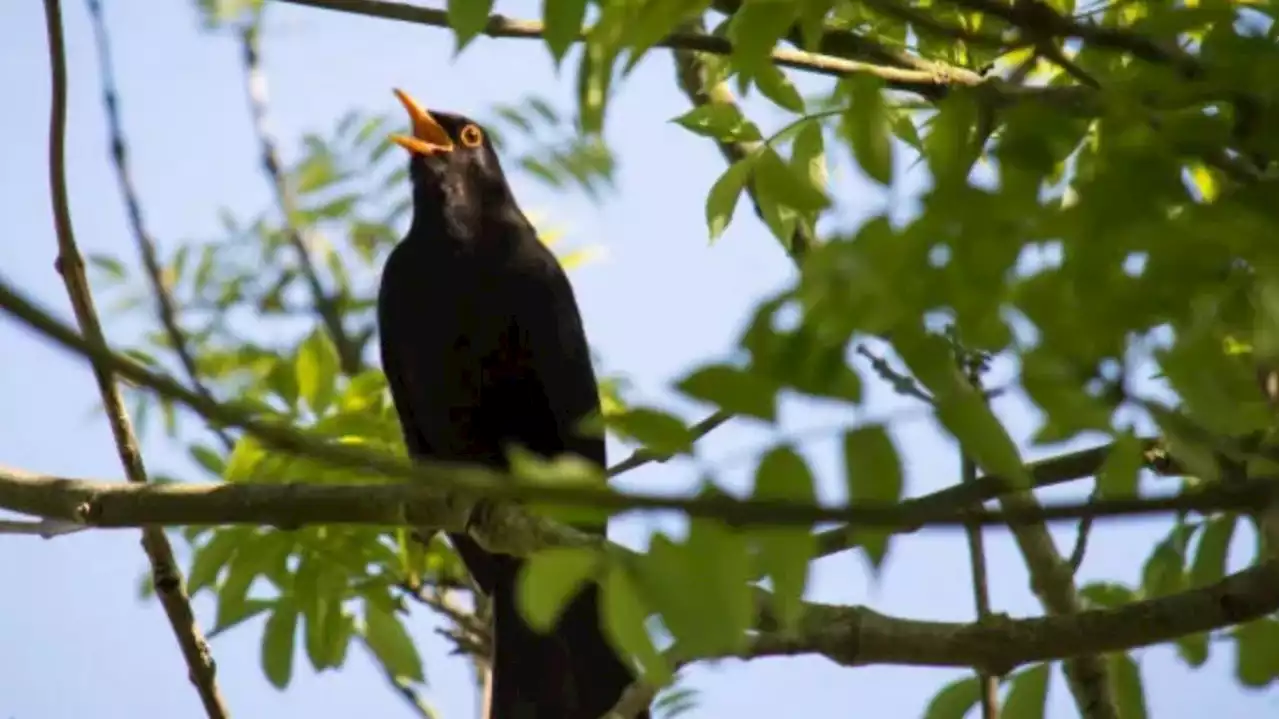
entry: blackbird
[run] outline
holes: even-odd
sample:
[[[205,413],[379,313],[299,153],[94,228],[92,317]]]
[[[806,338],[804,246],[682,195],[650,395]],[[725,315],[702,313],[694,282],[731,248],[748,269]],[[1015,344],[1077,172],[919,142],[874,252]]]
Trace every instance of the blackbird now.
[[[467,118],[443,112],[429,112],[403,91],[394,90],[412,120],[412,135],[392,135],[391,140],[410,152],[413,216],[409,232],[390,254],[382,272],[378,302],[381,359],[409,453],[416,459],[477,463],[506,470],[506,449],[515,444],[546,458],[570,452],[605,467],[604,437],[582,431],[582,418],[599,410],[598,388],[576,300],[566,274],[517,205],[485,130]],[[522,560],[486,551],[465,533],[448,536],[479,587],[492,599],[492,670],[488,719],[598,719],[616,703],[634,674],[606,639],[601,628],[598,591],[593,582],[568,603],[552,632],[542,635],[528,625],[517,608],[515,587]],[[604,535],[604,524],[577,528]]]

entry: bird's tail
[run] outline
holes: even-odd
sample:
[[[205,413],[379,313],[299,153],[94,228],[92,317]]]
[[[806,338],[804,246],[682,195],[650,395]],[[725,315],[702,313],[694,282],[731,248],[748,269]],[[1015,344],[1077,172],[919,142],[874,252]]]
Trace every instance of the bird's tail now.
[[[599,719],[611,709],[634,678],[633,673],[614,650],[604,635],[600,619],[598,586],[591,584],[565,607],[556,627],[549,634],[540,634],[525,622],[517,605],[516,584],[521,563],[513,557],[490,556],[496,563],[491,594],[493,622],[493,663],[487,703],[489,707],[488,719]],[[638,715],[640,719],[650,719],[647,711]]]

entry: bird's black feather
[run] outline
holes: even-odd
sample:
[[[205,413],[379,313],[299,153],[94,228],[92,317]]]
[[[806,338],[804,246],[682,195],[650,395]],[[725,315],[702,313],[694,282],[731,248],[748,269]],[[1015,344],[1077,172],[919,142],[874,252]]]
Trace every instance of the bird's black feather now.
[[[505,450],[514,443],[547,458],[571,451],[604,468],[604,438],[582,434],[580,420],[599,409],[598,389],[579,312],[568,277],[517,206],[491,145],[485,142],[430,156],[415,154],[411,159],[414,217],[408,234],[392,252],[383,269],[377,306],[382,360],[409,452],[416,458],[482,463],[497,468],[507,468]],[[594,584],[573,599],[550,634],[539,634],[524,622],[514,602],[520,559],[488,553],[464,534],[450,537],[476,582],[493,599],[493,668],[489,719],[597,719],[615,703],[634,676],[603,635]],[[435,119],[454,139],[472,122],[455,114],[433,113]],[[603,533],[604,526],[582,528]]]

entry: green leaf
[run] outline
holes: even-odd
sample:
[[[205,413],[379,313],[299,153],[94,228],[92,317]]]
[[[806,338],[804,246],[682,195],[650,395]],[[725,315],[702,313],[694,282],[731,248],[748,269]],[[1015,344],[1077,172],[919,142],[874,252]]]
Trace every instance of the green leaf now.
[[[1016,487],[1026,487],[1031,482],[1016,445],[986,403],[981,393],[964,380],[953,362],[953,355],[946,341],[938,335],[905,334],[893,345],[913,373],[935,397],[934,410],[937,419],[957,440],[962,448],[985,473],[999,476]]]
[[[802,113],[806,110],[803,98],[792,82],[780,68],[772,64],[766,64],[755,68],[751,75],[758,89],[768,98],[780,107],[795,113]]]
[[[1115,435],[1115,440],[1098,474],[1097,489],[1099,497],[1105,499],[1137,496],[1138,476],[1144,462],[1142,442],[1130,431],[1125,431]]]
[[[807,584],[809,564],[817,549],[817,540],[807,526],[790,526],[762,527],[753,531],[752,536],[758,546],[760,567],[771,583],[775,610],[785,631],[793,629],[800,618],[803,597]],[[753,498],[764,500],[782,500],[814,504],[816,500],[813,475],[803,459],[792,447],[778,446],[765,455],[757,467]]]
[[[586,0],[544,0],[543,5],[544,9],[543,16],[544,25],[543,38],[558,67],[566,51],[580,37],[586,9]]]
[[[267,457],[266,452],[256,439],[246,434],[238,439],[226,463],[223,477],[224,481],[231,483],[247,481],[254,479],[255,472]]]
[[[194,461],[215,477],[222,478],[225,468],[222,457],[214,450],[206,446],[199,444],[193,444],[188,447],[189,454]]]
[[[1114,582],[1094,582],[1083,586],[1080,591],[1081,595],[1091,607],[1113,609],[1138,600],[1136,593],[1128,587]]]
[[[217,590],[217,608],[215,620],[215,631],[222,631],[243,621],[254,614],[254,600],[248,599],[248,591],[254,581],[260,577],[274,575],[282,568],[287,557],[296,546],[295,533],[270,530],[251,529],[240,539],[238,548],[226,566],[226,573]]]
[[[99,271],[107,278],[114,281],[124,281],[127,277],[127,272],[123,263],[115,257],[109,255],[96,253],[89,253],[85,258],[89,266]]]
[[[1205,523],[1189,574],[1191,588],[1205,587],[1222,579],[1226,573],[1227,555],[1239,515],[1220,515],[1209,520]]]
[[[261,644],[261,662],[264,673],[271,684],[278,689],[284,689],[289,683],[292,674],[295,636],[298,612],[289,602],[279,602],[265,624]]]
[[[275,609],[277,600],[248,599],[237,606],[235,612],[224,617],[225,621],[216,625],[209,631],[207,638],[211,640],[226,632],[266,611]]]
[[[870,425],[851,430],[845,434],[843,445],[848,500],[851,506],[864,502],[896,502],[901,500],[903,492],[903,475],[900,457],[887,431],[881,425]],[[855,529],[854,536],[865,551],[874,569],[879,570],[887,553],[890,536],[885,530]]]
[[[685,546],[689,570],[700,581],[694,585],[714,601],[715,610],[704,614],[701,619],[699,648],[706,647],[713,649],[707,654],[733,653],[744,648],[749,640],[747,632],[752,623],[754,606],[752,591],[749,584],[752,580],[751,561],[746,540],[742,533],[712,519],[692,518]],[[701,655],[702,651],[695,651],[693,655]]]
[[[613,561],[602,585],[604,625],[613,644],[637,660],[647,681],[658,686],[668,684],[672,677],[671,667],[654,644],[645,626],[648,611],[640,599],[639,587],[623,561]]]
[[[691,397],[711,403],[730,413],[755,417],[771,422],[775,420],[777,387],[766,379],[749,371],[727,365],[709,365],[696,370],[678,383],[678,388]]]
[[[826,166],[825,145],[822,124],[816,120],[801,124],[792,143],[792,156],[789,164],[798,174],[807,178],[812,186],[820,189],[826,186],[828,175]]]
[[[1190,667],[1197,668],[1203,666],[1208,659],[1210,647],[1209,636],[1205,631],[1179,637],[1175,640],[1175,644],[1178,656]]]
[[[691,592],[688,587],[699,585],[700,578],[693,573],[685,549],[663,534],[655,534],[651,539],[648,551],[639,558],[636,580],[640,585],[647,603],[662,616],[663,623],[673,636],[686,643],[692,639],[696,650],[704,614],[715,610],[714,604],[705,592]]]
[[[339,366],[338,355],[326,332],[318,328],[302,342],[298,350],[294,365],[294,372],[297,378],[300,397],[305,400],[316,414],[321,414],[329,405],[335,394],[335,387]]]
[[[573,547],[545,549],[532,555],[523,566],[518,587],[519,606],[530,626],[545,633],[554,626],[567,603],[592,576],[601,564],[599,554],[593,550]]]
[[[751,155],[730,165],[712,186],[708,193],[705,211],[710,239],[714,241],[722,234],[729,224],[739,199],[750,176],[756,155]]]
[[[968,676],[952,682],[946,686],[935,695],[926,709],[925,719],[963,719],[967,712],[978,703],[980,697],[979,692],[980,688],[977,678]]]
[[[1236,676],[1245,687],[1260,688],[1273,684],[1277,678],[1278,636],[1280,629],[1275,618],[1262,618],[1237,627],[1232,632],[1236,642]]]
[[[301,162],[293,174],[293,189],[300,195],[305,195],[322,189],[341,179],[332,154],[325,147],[319,146]]]
[[[1113,679],[1119,719],[1146,719],[1147,713],[1143,684],[1138,664],[1127,653],[1114,653],[1107,656]]]
[[[227,566],[227,574],[217,591],[217,609],[215,619],[215,629],[243,619],[248,590],[254,579],[258,577],[262,565],[249,550],[260,540],[260,535],[243,538],[241,548],[231,559]]]
[[[768,148],[764,148],[752,166],[752,176],[754,185],[763,204],[765,198],[771,199],[802,214],[815,213],[829,206],[830,202],[825,193],[819,188],[815,186],[809,177],[802,176],[780,158],[776,152]]]
[[[770,54],[781,36],[788,31],[797,13],[796,3],[760,2],[748,2],[742,4],[733,14],[729,22],[727,34],[733,46],[733,63],[753,75],[765,66],[770,66]]]
[[[682,420],[670,414],[652,408],[634,407],[606,418],[606,423],[620,435],[637,441],[653,452],[663,455],[671,455],[688,452],[692,449],[694,437]]]
[[[762,137],[757,126],[746,118],[741,112],[736,103],[728,102],[713,102],[697,107],[671,121],[676,123],[696,134],[721,141],[736,142],[752,142],[761,141]]]
[[[598,5],[598,17],[587,33],[577,75],[578,121],[580,132],[585,134],[600,133],[603,129],[605,112],[614,71],[614,66],[630,19],[632,7],[631,3],[611,2]]]
[[[560,455],[551,460],[517,445],[509,448],[507,454],[513,476],[524,482],[537,485],[599,489],[602,495],[610,494],[603,469],[590,460],[573,454]],[[568,506],[530,501],[525,505],[527,509],[561,522],[572,524],[580,523],[594,524],[607,522],[611,510],[597,506]]]
[[[1177,524],[1165,538],[1156,545],[1143,567],[1143,593],[1148,598],[1156,598],[1181,591],[1186,587],[1187,577],[1185,572],[1186,548],[1199,525]]]
[[[196,548],[188,575],[187,589],[190,595],[194,595],[205,587],[213,585],[219,572],[228,563],[243,541],[254,533],[254,529],[247,527],[217,528],[212,537],[202,545]]]
[[[923,154],[939,186],[952,186],[964,183],[978,154],[973,137],[978,114],[977,104],[973,93],[962,89],[952,92],[940,103],[940,111],[932,119],[931,130],[923,142],[925,150]]]
[[[702,15],[711,2],[707,0],[649,0],[639,5],[635,18],[627,25],[626,36],[631,48],[631,53],[623,72],[628,74],[653,46],[674,31],[679,23],[686,18]]]
[[[385,608],[373,601],[366,600],[364,608],[364,623],[363,634],[370,649],[386,669],[392,676],[422,683],[424,678],[422,662],[416,647],[406,631],[400,619]]]
[[[1049,664],[1038,664],[1015,675],[1011,683],[1011,687],[1000,710],[1000,719],[1044,719],[1045,709],[1048,691]]]
[[[866,174],[883,185],[891,185],[893,167],[892,144],[890,140],[891,120],[882,95],[883,84],[879,79],[865,75],[854,75],[845,79],[841,84],[848,97],[849,106],[842,118],[842,131],[849,143],[857,162]]]
[[[455,55],[460,53],[468,43],[483,31],[488,21],[489,15],[493,5],[493,0],[447,0],[447,16],[449,24],[454,30],[456,41]]]

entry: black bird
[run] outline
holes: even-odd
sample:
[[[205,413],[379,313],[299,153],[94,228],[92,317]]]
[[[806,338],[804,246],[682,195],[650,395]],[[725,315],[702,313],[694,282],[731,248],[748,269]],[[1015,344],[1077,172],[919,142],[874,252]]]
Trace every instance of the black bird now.
[[[381,357],[409,453],[415,458],[476,463],[507,469],[506,449],[514,443],[547,458],[571,452],[605,467],[604,437],[582,433],[580,420],[599,409],[598,389],[577,304],[566,274],[518,207],[484,129],[467,118],[443,112],[430,113],[404,92],[394,91],[412,120],[413,135],[393,135],[391,139],[410,152],[413,216],[408,234],[391,252],[382,273],[378,304]],[[488,719],[598,719],[616,703],[634,675],[602,634],[597,588],[593,583],[570,602],[550,634],[539,634],[524,621],[516,605],[515,585],[522,560],[487,552],[467,535],[450,534],[450,539],[478,585],[492,599],[494,640]],[[578,528],[604,534],[604,525]]]

